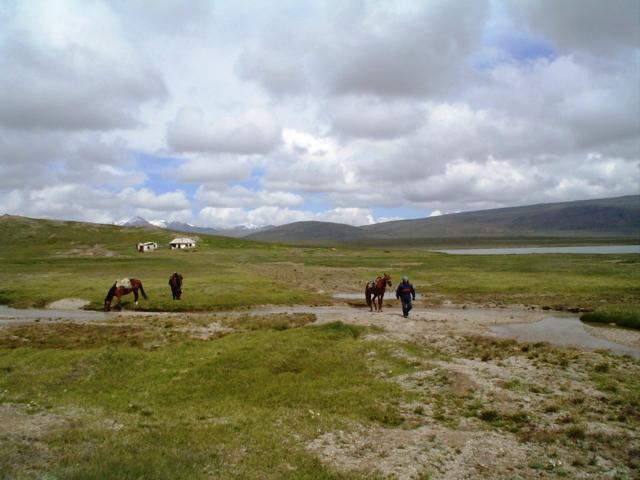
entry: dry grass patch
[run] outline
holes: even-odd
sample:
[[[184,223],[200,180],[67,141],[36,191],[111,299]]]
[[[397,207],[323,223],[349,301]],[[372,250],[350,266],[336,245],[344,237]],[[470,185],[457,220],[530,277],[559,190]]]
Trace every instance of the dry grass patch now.
[[[78,349],[95,348],[105,346],[124,346],[150,349],[165,345],[174,337],[181,336],[179,332],[148,327],[140,324],[108,324],[62,322],[58,323],[36,324],[29,324],[6,327],[0,330],[0,348],[6,348],[13,349],[23,347],[42,349]]]
[[[229,316],[220,318],[220,323],[226,326],[239,330],[245,330],[249,331],[274,329],[275,330],[283,330],[305,326],[316,321],[316,314],[298,313],[284,313],[286,314],[245,315]]]

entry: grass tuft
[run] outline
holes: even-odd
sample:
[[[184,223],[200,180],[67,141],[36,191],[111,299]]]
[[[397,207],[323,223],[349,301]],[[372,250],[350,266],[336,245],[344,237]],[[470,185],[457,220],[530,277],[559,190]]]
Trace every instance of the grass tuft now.
[[[585,322],[613,324],[623,327],[636,329],[640,329],[640,313],[636,311],[631,312],[611,311],[597,311],[590,313],[586,313],[580,316],[580,319]]]

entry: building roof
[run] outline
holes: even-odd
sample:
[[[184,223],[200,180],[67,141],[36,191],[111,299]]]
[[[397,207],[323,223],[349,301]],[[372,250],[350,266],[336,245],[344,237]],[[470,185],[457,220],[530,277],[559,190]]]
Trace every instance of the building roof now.
[[[195,240],[192,239],[187,237],[181,237],[173,239],[170,243],[173,244],[187,244],[196,243]]]

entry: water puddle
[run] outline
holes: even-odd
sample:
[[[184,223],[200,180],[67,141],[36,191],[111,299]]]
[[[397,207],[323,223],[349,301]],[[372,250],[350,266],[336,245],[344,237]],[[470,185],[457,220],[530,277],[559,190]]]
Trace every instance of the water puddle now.
[[[40,319],[41,320],[106,320],[113,317],[104,312],[77,310],[34,309],[14,309],[0,304],[0,324],[6,324],[30,322]]]
[[[593,336],[585,327],[585,324],[575,317],[548,317],[537,322],[522,324],[510,324],[491,326],[490,330],[500,336],[514,339],[525,342],[547,342],[554,345],[579,347],[592,350],[605,349],[619,355],[627,354],[640,360],[640,349],[620,344]]]
[[[365,297],[364,292],[360,293],[346,293],[336,293],[332,294],[332,298],[337,299],[356,300],[360,300],[365,301]],[[395,290],[393,291],[389,291],[385,292],[385,299],[395,299]],[[417,293],[416,296],[416,300],[422,298],[421,294]]]

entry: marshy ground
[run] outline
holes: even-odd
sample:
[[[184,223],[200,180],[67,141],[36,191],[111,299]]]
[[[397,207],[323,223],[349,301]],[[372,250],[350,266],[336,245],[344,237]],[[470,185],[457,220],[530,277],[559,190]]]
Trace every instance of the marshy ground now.
[[[183,314],[124,312],[107,321],[72,322],[52,320],[1,327],[0,332],[0,420],[8,427],[0,437],[4,478],[37,478],[45,473],[54,478],[239,478],[638,478],[640,443],[640,362],[629,357],[494,338],[487,329],[490,325],[540,320],[548,312],[521,308],[417,308],[408,321],[393,307],[380,314],[346,305],[319,307],[266,307],[251,311]]]

